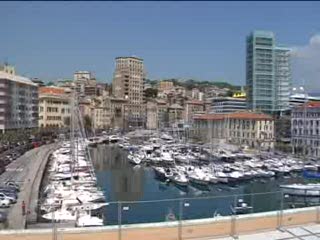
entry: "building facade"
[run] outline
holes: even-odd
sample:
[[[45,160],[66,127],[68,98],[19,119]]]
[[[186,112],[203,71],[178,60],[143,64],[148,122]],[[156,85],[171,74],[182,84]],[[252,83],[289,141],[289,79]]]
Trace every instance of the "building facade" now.
[[[272,32],[262,31],[255,31],[247,37],[246,72],[247,98],[247,103],[248,109],[270,113],[276,113],[287,110],[289,107],[289,97],[291,85],[290,53],[290,49],[282,47],[277,47],[275,43],[275,37]]]
[[[184,119],[186,124],[192,124],[193,120],[193,116],[196,114],[203,114],[205,110],[205,105],[203,101],[197,100],[190,100],[185,102]]]
[[[157,102],[155,101],[149,101],[148,100],[146,109],[147,113],[147,119],[146,128],[149,129],[157,129],[158,127],[158,111]]]
[[[296,107],[299,106],[303,105],[305,103],[310,101],[315,102],[320,102],[320,97],[310,96],[306,94],[301,93],[298,93],[290,95],[290,102],[289,100],[290,107],[291,109]]]
[[[226,142],[242,146],[247,146],[252,148],[271,149],[274,147],[274,120],[270,115],[248,112],[238,112],[240,113],[220,114],[210,114],[196,115],[194,118],[194,134],[203,141],[210,142],[213,140],[222,140]]]
[[[95,97],[97,94],[97,83],[95,78],[93,77],[91,72],[87,71],[78,71],[74,73],[74,80],[72,84],[72,88],[76,90],[80,97]]]
[[[298,106],[292,109],[291,116],[291,139],[292,149],[293,153],[298,154],[303,154],[304,156],[308,156],[318,158],[320,157],[320,102],[311,102]]]
[[[184,108],[178,104],[173,104],[168,107],[168,127],[172,127],[176,126],[183,121],[183,116]]]
[[[145,126],[146,122],[146,110],[144,89],[145,79],[146,74],[144,68],[143,59],[135,57],[117,57],[116,60],[116,67],[114,75],[112,87],[113,93],[115,97],[128,100],[128,104],[126,106],[126,111],[127,113],[125,121],[126,121],[128,126],[133,127],[140,127]]]
[[[65,93],[65,89],[57,87],[39,87],[39,128],[66,128],[70,126],[71,122],[71,116],[70,107],[71,102],[70,95]]]
[[[19,76],[0,71],[0,132],[3,133],[7,131],[23,129],[32,129],[38,127],[38,86],[29,79],[24,77]]]
[[[159,92],[168,91],[170,91],[174,89],[174,85],[172,81],[160,81],[158,87]]]
[[[211,101],[210,112],[213,113],[228,113],[247,110],[247,103],[245,98],[237,97],[214,97],[210,99]]]

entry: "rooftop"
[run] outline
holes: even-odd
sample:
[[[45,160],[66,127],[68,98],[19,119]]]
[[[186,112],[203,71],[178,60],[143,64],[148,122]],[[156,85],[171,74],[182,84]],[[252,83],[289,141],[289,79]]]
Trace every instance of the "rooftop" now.
[[[203,105],[204,103],[204,102],[199,100],[193,99],[194,100],[190,100],[185,103],[189,104],[198,105]]]
[[[117,60],[118,59],[133,59],[143,61],[143,60],[144,59],[133,56],[128,56],[130,57],[126,56],[120,56],[122,57],[118,57],[114,58]]]
[[[320,102],[318,101],[310,101],[306,103],[298,106],[297,105],[296,109],[301,109],[305,107],[310,108],[320,108]]]
[[[5,72],[0,71],[0,79],[5,79],[17,82],[17,83],[26,84],[34,86],[38,86],[39,85],[33,82],[28,78],[16,75],[9,74]]]
[[[236,113],[222,114],[209,114],[197,115],[193,118],[196,120],[222,120],[227,118],[232,119],[241,119],[248,120],[252,119],[257,120],[271,120],[273,119],[272,116],[266,114],[249,112],[234,112]]]

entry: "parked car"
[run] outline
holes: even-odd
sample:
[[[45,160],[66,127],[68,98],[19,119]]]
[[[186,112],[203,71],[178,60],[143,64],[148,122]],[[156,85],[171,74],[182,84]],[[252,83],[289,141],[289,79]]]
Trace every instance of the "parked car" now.
[[[0,199],[0,207],[2,208],[6,208],[10,206],[10,200],[9,199],[1,198]]]
[[[16,203],[17,201],[17,197],[14,197],[16,196],[8,193],[2,192],[0,192],[0,198],[8,199],[10,202],[11,203]]]
[[[17,194],[18,191],[14,188],[9,186],[0,186],[0,192],[5,192]]]
[[[20,190],[18,189],[20,189],[19,185],[14,182],[10,181],[9,181],[5,183],[5,187],[6,186],[9,188],[15,189],[18,193]]]

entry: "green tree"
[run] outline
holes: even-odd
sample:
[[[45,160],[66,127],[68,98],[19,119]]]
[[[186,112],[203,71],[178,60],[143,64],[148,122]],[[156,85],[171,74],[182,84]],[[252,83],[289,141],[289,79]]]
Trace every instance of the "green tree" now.
[[[85,115],[84,118],[84,127],[87,133],[91,132],[92,128],[92,120],[90,116],[89,115]]]

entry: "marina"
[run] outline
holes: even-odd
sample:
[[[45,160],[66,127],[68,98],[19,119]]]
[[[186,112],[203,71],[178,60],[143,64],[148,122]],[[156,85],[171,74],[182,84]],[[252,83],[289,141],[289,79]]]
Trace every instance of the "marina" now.
[[[147,142],[138,141],[134,144],[125,137],[120,137],[117,143],[102,144],[90,149],[97,176],[97,183],[104,191],[107,202],[114,203],[107,206],[104,211],[105,224],[109,225],[116,224],[118,220],[117,207],[116,203],[120,201],[123,205],[128,207],[123,213],[122,222],[127,223],[160,222],[167,220],[166,215],[173,213],[177,216],[179,215],[179,199],[184,199],[188,206],[182,218],[187,219],[207,218],[219,215],[231,215],[240,200],[247,205],[245,213],[250,213],[270,211],[280,209],[282,203],[284,208],[290,208],[299,205],[307,206],[318,203],[319,199],[304,198],[292,195],[283,195],[283,190],[280,186],[289,184],[309,182],[303,176],[302,172],[304,168],[309,168],[317,163],[305,163],[298,159],[265,153],[258,156],[254,154],[246,154],[242,152],[234,153],[222,150],[216,151],[211,156],[203,148],[203,155],[196,145],[189,146],[181,143],[176,145],[169,136],[165,141],[151,137]],[[184,149],[189,149],[184,153]]]

